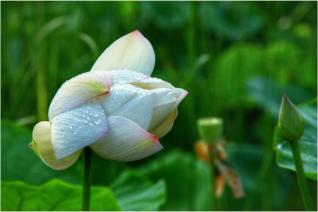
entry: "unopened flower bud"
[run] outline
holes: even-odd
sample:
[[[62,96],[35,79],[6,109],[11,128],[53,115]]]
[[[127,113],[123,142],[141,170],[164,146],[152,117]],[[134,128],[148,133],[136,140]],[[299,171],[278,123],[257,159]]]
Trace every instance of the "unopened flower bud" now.
[[[159,139],[170,131],[177,116],[177,108],[188,92],[183,89],[174,87],[168,82],[150,76],[154,68],[155,62],[155,54],[151,43],[137,30],[118,39],[107,48],[97,60],[90,71],[76,76],[65,82],[56,93],[51,102],[48,113],[49,120],[37,123],[33,129],[33,142],[31,146],[45,164],[54,169],[59,170],[65,169],[74,164],[83,149],[89,147],[101,157],[118,161],[135,161],[149,156],[163,149]]]
[[[304,124],[303,120],[301,116],[294,105],[289,99],[286,95],[284,95],[282,101],[279,114],[279,126],[281,133],[283,139],[288,141],[291,142],[298,141],[301,137],[303,133],[304,129]]]

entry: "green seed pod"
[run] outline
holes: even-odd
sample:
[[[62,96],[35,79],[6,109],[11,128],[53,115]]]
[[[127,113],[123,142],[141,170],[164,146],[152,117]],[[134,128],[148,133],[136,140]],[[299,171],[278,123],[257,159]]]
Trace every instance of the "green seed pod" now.
[[[294,105],[289,99],[286,95],[284,95],[282,101],[279,114],[279,121],[278,125],[280,129],[281,133],[283,139],[288,141],[291,142],[298,141],[301,137],[303,133],[304,129],[304,124],[303,120],[301,116]]]
[[[205,140],[205,142],[212,144],[216,142],[217,140],[221,138],[223,131],[223,121],[221,118],[213,117],[209,117],[207,118],[203,118],[199,119],[197,123],[198,129],[199,134],[201,138]]]

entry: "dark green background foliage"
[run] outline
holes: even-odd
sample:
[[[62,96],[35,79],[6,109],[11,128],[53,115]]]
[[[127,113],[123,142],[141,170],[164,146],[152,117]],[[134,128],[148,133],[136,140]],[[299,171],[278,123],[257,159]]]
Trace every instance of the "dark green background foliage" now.
[[[317,76],[317,6],[316,2],[78,2],[2,2],[1,7],[1,69],[2,149],[2,210],[80,210],[81,159],[69,169],[64,171],[54,171],[45,166],[27,146],[31,139],[31,130],[36,122],[46,118],[48,106],[53,96],[64,81],[78,74],[89,70],[99,55],[108,45],[119,37],[138,28],[152,44],[156,54],[156,65],[153,75],[188,90],[189,94],[179,108],[179,115],[171,132],[162,139],[163,151],[142,161],[130,163],[120,163],[103,160],[94,155],[92,175],[93,181],[92,210],[211,210],[211,175],[208,165],[196,158],[192,146],[197,139],[196,121],[199,117],[218,116],[224,118],[225,128],[224,137],[228,142],[226,149],[232,164],[241,176],[246,194],[244,199],[234,199],[228,186],[221,199],[217,200],[217,210],[302,210],[303,206],[295,175],[292,164],[289,147],[283,144],[282,151],[277,151],[276,164],[273,146],[273,136],[282,95],[286,93],[296,105],[316,98]],[[311,194],[316,198],[316,186],[317,172],[315,168],[317,151],[305,151]],[[318,111],[310,109],[311,117],[316,120]],[[317,141],[312,139],[306,144],[317,147]],[[316,122],[310,128],[317,129]]]

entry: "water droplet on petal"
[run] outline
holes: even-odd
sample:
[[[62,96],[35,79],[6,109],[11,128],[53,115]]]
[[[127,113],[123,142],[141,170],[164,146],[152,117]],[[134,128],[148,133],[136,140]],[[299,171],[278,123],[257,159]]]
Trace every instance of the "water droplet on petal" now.
[[[102,120],[98,119],[93,122],[97,125],[101,123],[101,121]]]

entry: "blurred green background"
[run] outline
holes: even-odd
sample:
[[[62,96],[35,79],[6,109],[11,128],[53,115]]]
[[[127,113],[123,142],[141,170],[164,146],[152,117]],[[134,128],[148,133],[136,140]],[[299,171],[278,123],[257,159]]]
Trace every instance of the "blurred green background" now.
[[[243,199],[234,199],[228,187],[217,203],[217,210],[304,210],[294,172],[280,168],[276,165],[273,149],[273,135],[282,94],[287,93],[295,104],[299,104],[317,97],[317,2],[311,2],[36,2],[1,2],[1,65],[2,73],[1,77],[2,185],[2,209],[8,209],[12,205],[19,205],[13,210],[26,209],[50,210],[45,206],[38,206],[40,201],[49,202],[48,198],[40,200],[20,193],[26,188],[33,190],[55,177],[67,183],[81,184],[81,160],[67,171],[54,171],[45,166],[27,146],[31,139],[32,128],[37,121],[47,119],[47,111],[50,101],[63,82],[80,73],[88,71],[105,48],[119,37],[138,28],[152,44],[156,54],[156,63],[153,75],[188,90],[189,94],[179,107],[179,114],[172,131],[162,139],[163,151],[142,161],[130,163],[120,163],[93,158],[93,185],[107,187],[122,210],[211,210],[211,178],[208,166],[196,158],[193,148],[194,143],[198,139],[196,119],[207,116],[218,116],[224,119],[224,137],[228,141],[227,150],[232,164],[241,176],[246,193]],[[317,186],[315,180],[308,180],[313,196],[316,201]],[[51,209],[72,209],[62,205]],[[115,209],[110,204],[100,210]]]

